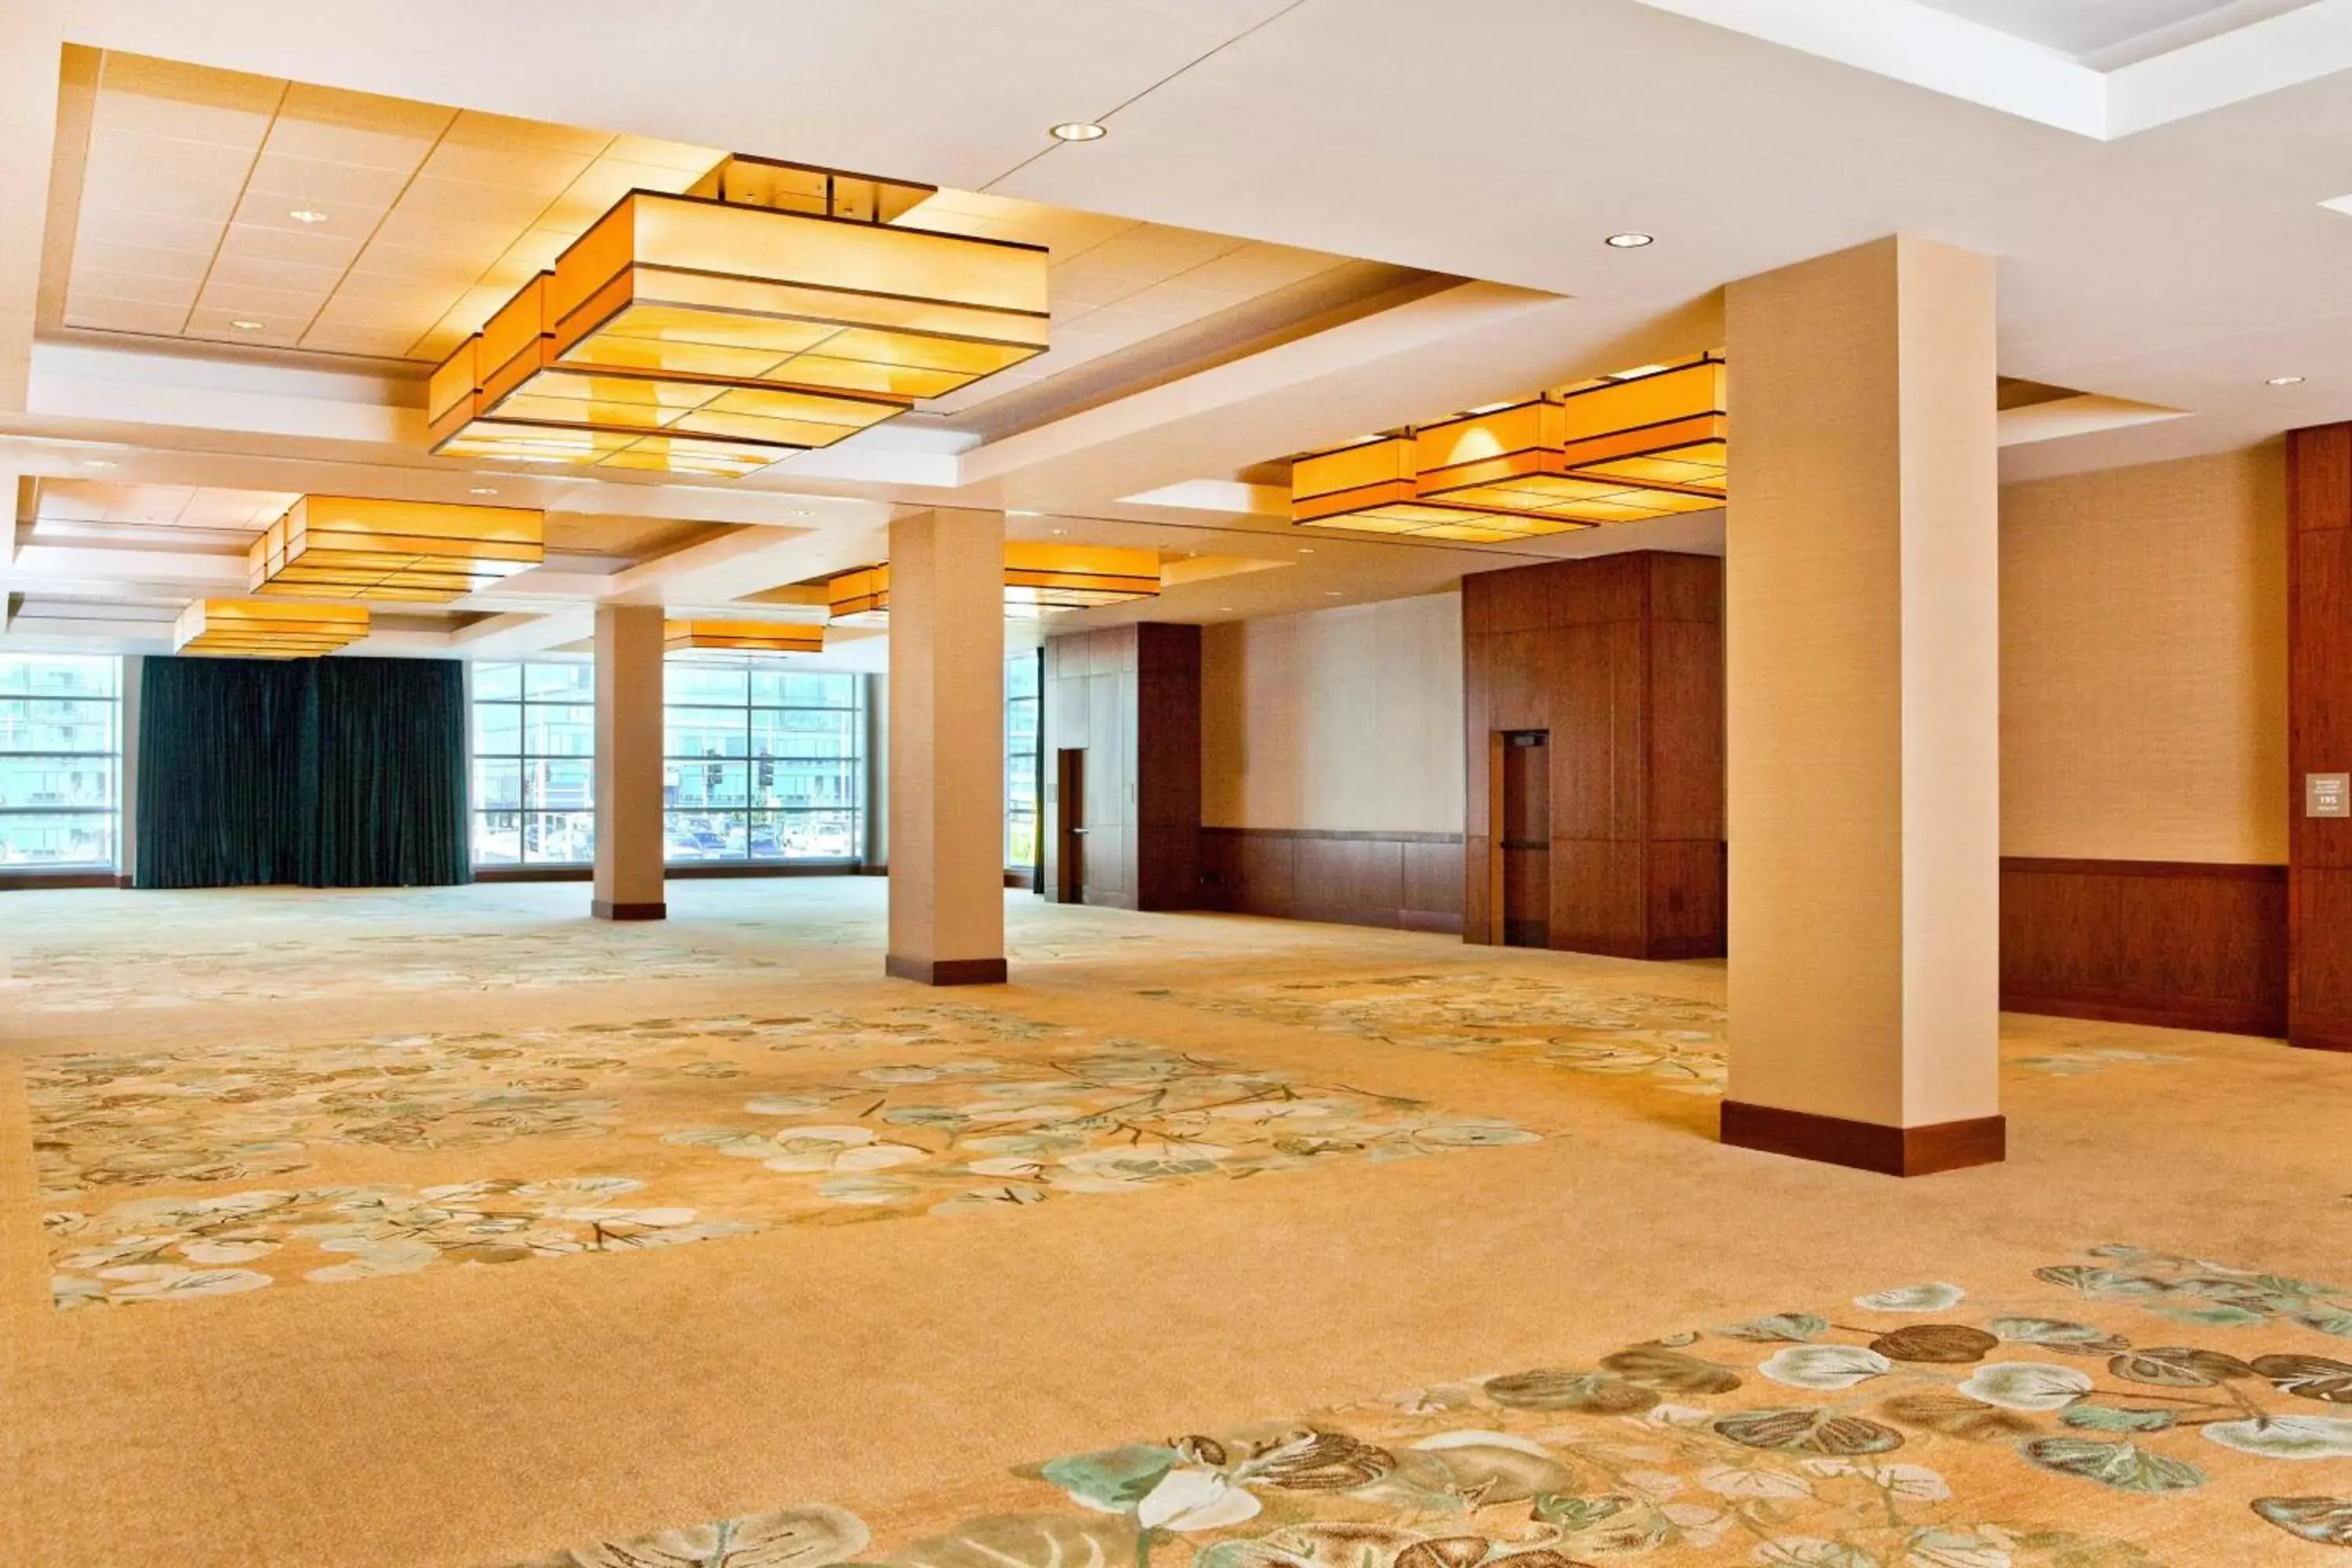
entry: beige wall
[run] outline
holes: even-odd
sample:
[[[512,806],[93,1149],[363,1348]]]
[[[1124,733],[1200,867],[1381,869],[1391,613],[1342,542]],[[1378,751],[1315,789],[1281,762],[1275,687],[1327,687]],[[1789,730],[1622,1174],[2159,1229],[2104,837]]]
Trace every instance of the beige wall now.
[[[1460,595],[1452,593],[1204,627],[1202,657],[1202,821],[1210,826],[1461,833],[1464,825],[1464,727]]]
[[[2273,444],[2251,450],[2007,486],[2000,496],[2002,854],[2022,857],[2282,863],[2286,857],[2284,501],[2284,447]]]

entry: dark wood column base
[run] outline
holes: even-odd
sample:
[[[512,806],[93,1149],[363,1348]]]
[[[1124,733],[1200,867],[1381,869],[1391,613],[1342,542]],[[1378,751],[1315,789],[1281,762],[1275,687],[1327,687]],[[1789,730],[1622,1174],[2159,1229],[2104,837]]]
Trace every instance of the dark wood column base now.
[[[592,918],[611,921],[653,921],[667,919],[667,902],[615,902],[601,900],[592,900]]]
[[[2287,1044],[2297,1048],[2352,1054],[2352,1019],[2313,1020],[2307,1017],[2300,1021],[2300,1026],[2287,1037]]]
[[[929,960],[886,954],[886,975],[931,985],[999,984],[1007,983],[1007,966],[1004,958]]]
[[[1727,1100],[1721,1109],[1721,1141],[1726,1144],[1894,1175],[1915,1176],[2004,1161],[2006,1117],[1999,1116],[1905,1128],[1870,1123]]]

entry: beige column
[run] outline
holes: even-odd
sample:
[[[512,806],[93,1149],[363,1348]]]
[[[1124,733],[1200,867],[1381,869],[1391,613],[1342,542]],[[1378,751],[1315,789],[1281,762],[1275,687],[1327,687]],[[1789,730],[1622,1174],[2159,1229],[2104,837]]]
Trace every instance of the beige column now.
[[[1722,1121],[1725,1142],[1911,1175],[2002,1159],[2006,1129],[1998,1110],[1998,641],[1994,267],[1989,258],[1898,236],[1732,284],[1726,294],[1733,464],[1726,565],[1730,1082]]]
[[[894,520],[889,531],[890,593],[887,806],[889,882],[887,974],[938,985],[1003,982],[1003,529],[997,513],[939,509]]]
[[[605,920],[656,920],[666,918],[665,879],[666,837],[663,807],[663,609],[657,605],[601,605],[595,614],[595,852],[593,915]]]

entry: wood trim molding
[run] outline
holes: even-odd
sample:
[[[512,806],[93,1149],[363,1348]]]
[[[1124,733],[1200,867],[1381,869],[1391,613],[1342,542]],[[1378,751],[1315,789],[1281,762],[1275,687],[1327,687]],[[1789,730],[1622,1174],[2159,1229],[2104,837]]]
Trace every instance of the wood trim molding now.
[[[0,891],[65,889],[117,888],[131,886],[130,882],[112,871],[54,871],[19,870],[0,873]]]
[[[1917,1176],[2004,1161],[2006,1152],[2006,1118],[1995,1116],[1913,1127],[1895,1127],[1726,1100],[1721,1109],[1720,1138],[1725,1144],[1897,1176]]]
[[[592,918],[612,921],[653,921],[667,919],[666,902],[617,902],[593,899],[591,908]]]
[[[2001,1005],[2008,1011],[2278,1037],[2287,1031],[2287,868],[2274,865],[2004,857],[2001,861]]]
[[[1007,962],[1003,958],[934,960],[908,957],[893,953],[886,956],[885,973],[887,976],[933,985],[999,984],[1008,983]]]

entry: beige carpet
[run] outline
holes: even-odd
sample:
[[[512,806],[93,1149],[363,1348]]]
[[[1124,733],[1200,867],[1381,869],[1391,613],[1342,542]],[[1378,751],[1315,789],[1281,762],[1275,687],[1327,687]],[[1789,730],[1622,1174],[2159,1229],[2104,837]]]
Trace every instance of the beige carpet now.
[[[1014,984],[941,993],[879,979],[880,884],[834,879],[677,883],[666,925],[595,925],[576,884],[385,893],[11,894],[0,899],[0,1560],[11,1564],[896,1565],[949,1568],[1468,1568],[1641,1562],[1856,1568],[2086,1568],[2352,1562],[2352,1062],[2258,1041],[2045,1019],[2006,1021],[2010,1163],[1906,1184],[1719,1147],[1710,1138],[1727,1050],[1720,969],[1476,949],[1429,936],[1244,920],[1061,909],[1011,894]]]

